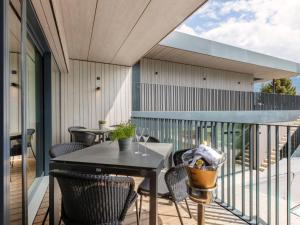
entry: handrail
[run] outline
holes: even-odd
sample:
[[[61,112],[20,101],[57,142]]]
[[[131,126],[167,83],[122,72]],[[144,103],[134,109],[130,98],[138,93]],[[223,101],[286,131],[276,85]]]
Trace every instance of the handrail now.
[[[139,103],[141,111],[223,111],[268,110],[300,110],[300,96],[296,96],[257,92],[237,91],[231,90],[213,89],[162,84],[142,83],[135,83],[140,96]]]
[[[291,212],[292,208],[291,189],[292,181],[291,160],[292,152],[298,147],[299,143],[294,141],[293,136],[299,136],[298,127],[281,124],[275,124],[235,123],[229,122],[174,119],[167,117],[142,117],[141,115],[137,117],[132,116],[132,121],[136,126],[149,128],[150,135],[156,137],[162,142],[166,142],[173,143],[174,151],[187,148],[192,148],[205,141],[214,148],[216,148],[227,154],[227,162],[222,167],[220,171],[215,201],[249,224],[271,224],[271,220],[277,224],[291,224]],[[284,152],[280,147],[280,141],[285,134],[286,142]],[[283,173],[287,173],[286,182],[282,187],[283,182],[279,182],[280,177]],[[265,159],[267,160],[266,173],[262,173],[261,169]],[[266,194],[261,194],[265,183],[267,184]],[[286,196],[281,196],[283,187],[286,192]],[[274,153],[275,159],[270,156]],[[281,160],[283,156],[287,160]],[[296,129],[294,133],[292,129]]]

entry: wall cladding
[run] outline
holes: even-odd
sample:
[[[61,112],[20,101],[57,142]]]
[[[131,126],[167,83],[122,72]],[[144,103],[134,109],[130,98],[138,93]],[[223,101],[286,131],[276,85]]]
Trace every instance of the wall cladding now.
[[[66,129],[71,126],[84,126],[90,128],[96,128],[98,125],[97,120],[106,120],[108,125],[112,125],[127,121],[131,115],[131,67],[99,63],[76,60],[70,60],[70,70],[68,74],[62,74],[61,79],[61,119],[62,139],[63,143],[69,141],[69,135]],[[96,78],[100,76],[101,86],[100,90],[96,90]]]
[[[158,60],[143,58],[141,61],[141,83],[163,84],[172,85],[176,85],[188,87],[195,87],[217,89],[227,90],[246,91],[253,91],[253,75],[248,74],[244,74],[235,72],[197,66],[176,63]]]

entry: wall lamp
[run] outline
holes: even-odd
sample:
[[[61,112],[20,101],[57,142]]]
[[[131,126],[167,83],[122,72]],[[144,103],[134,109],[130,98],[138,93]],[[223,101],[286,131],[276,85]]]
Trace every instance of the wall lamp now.
[[[19,86],[20,85],[14,82],[13,83],[12,81],[11,86],[14,87],[18,88]]]
[[[96,90],[100,90],[101,88],[101,81],[100,76],[97,76],[96,81]]]

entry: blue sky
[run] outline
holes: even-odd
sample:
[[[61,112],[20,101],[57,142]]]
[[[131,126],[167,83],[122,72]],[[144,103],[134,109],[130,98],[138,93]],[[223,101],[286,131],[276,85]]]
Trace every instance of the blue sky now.
[[[300,0],[212,0],[209,1],[184,22],[177,30],[185,33],[236,46],[277,57],[286,59],[300,63],[300,21],[299,17],[300,7]],[[296,77],[292,79],[294,84],[297,88],[297,91],[300,95],[300,77]]]

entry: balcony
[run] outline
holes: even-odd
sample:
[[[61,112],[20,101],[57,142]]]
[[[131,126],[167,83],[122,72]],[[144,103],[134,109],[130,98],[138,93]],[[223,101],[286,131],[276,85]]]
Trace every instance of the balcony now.
[[[177,119],[175,115],[171,112],[166,112],[162,114],[155,112],[133,112],[132,121],[142,127],[149,127],[153,136],[158,138],[163,142],[171,142],[175,147],[175,152],[177,149],[192,148],[206,140],[213,147],[225,152],[227,156],[227,161],[220,171],[218,182],[218,189],[215,194],[217,204],[228,210],[245,222],[251,224],[300,224],[300,219],[299,208],[300,200],[299,193],[297,189],[300,183],[299,157],[299,124],[280,124],[236,123],[228,122],[195,120],[187,113]]]
[[[263,93],[259,92],[249,92],[229,90],[213,89],[193,87],[180,86],[160,84],[142,83],[136,83],[136,90],[140,97],[137,97],[136,102],[140,107],[140,111],[242,111],[291,110],[300,110],[300,96],[295,96]]]

